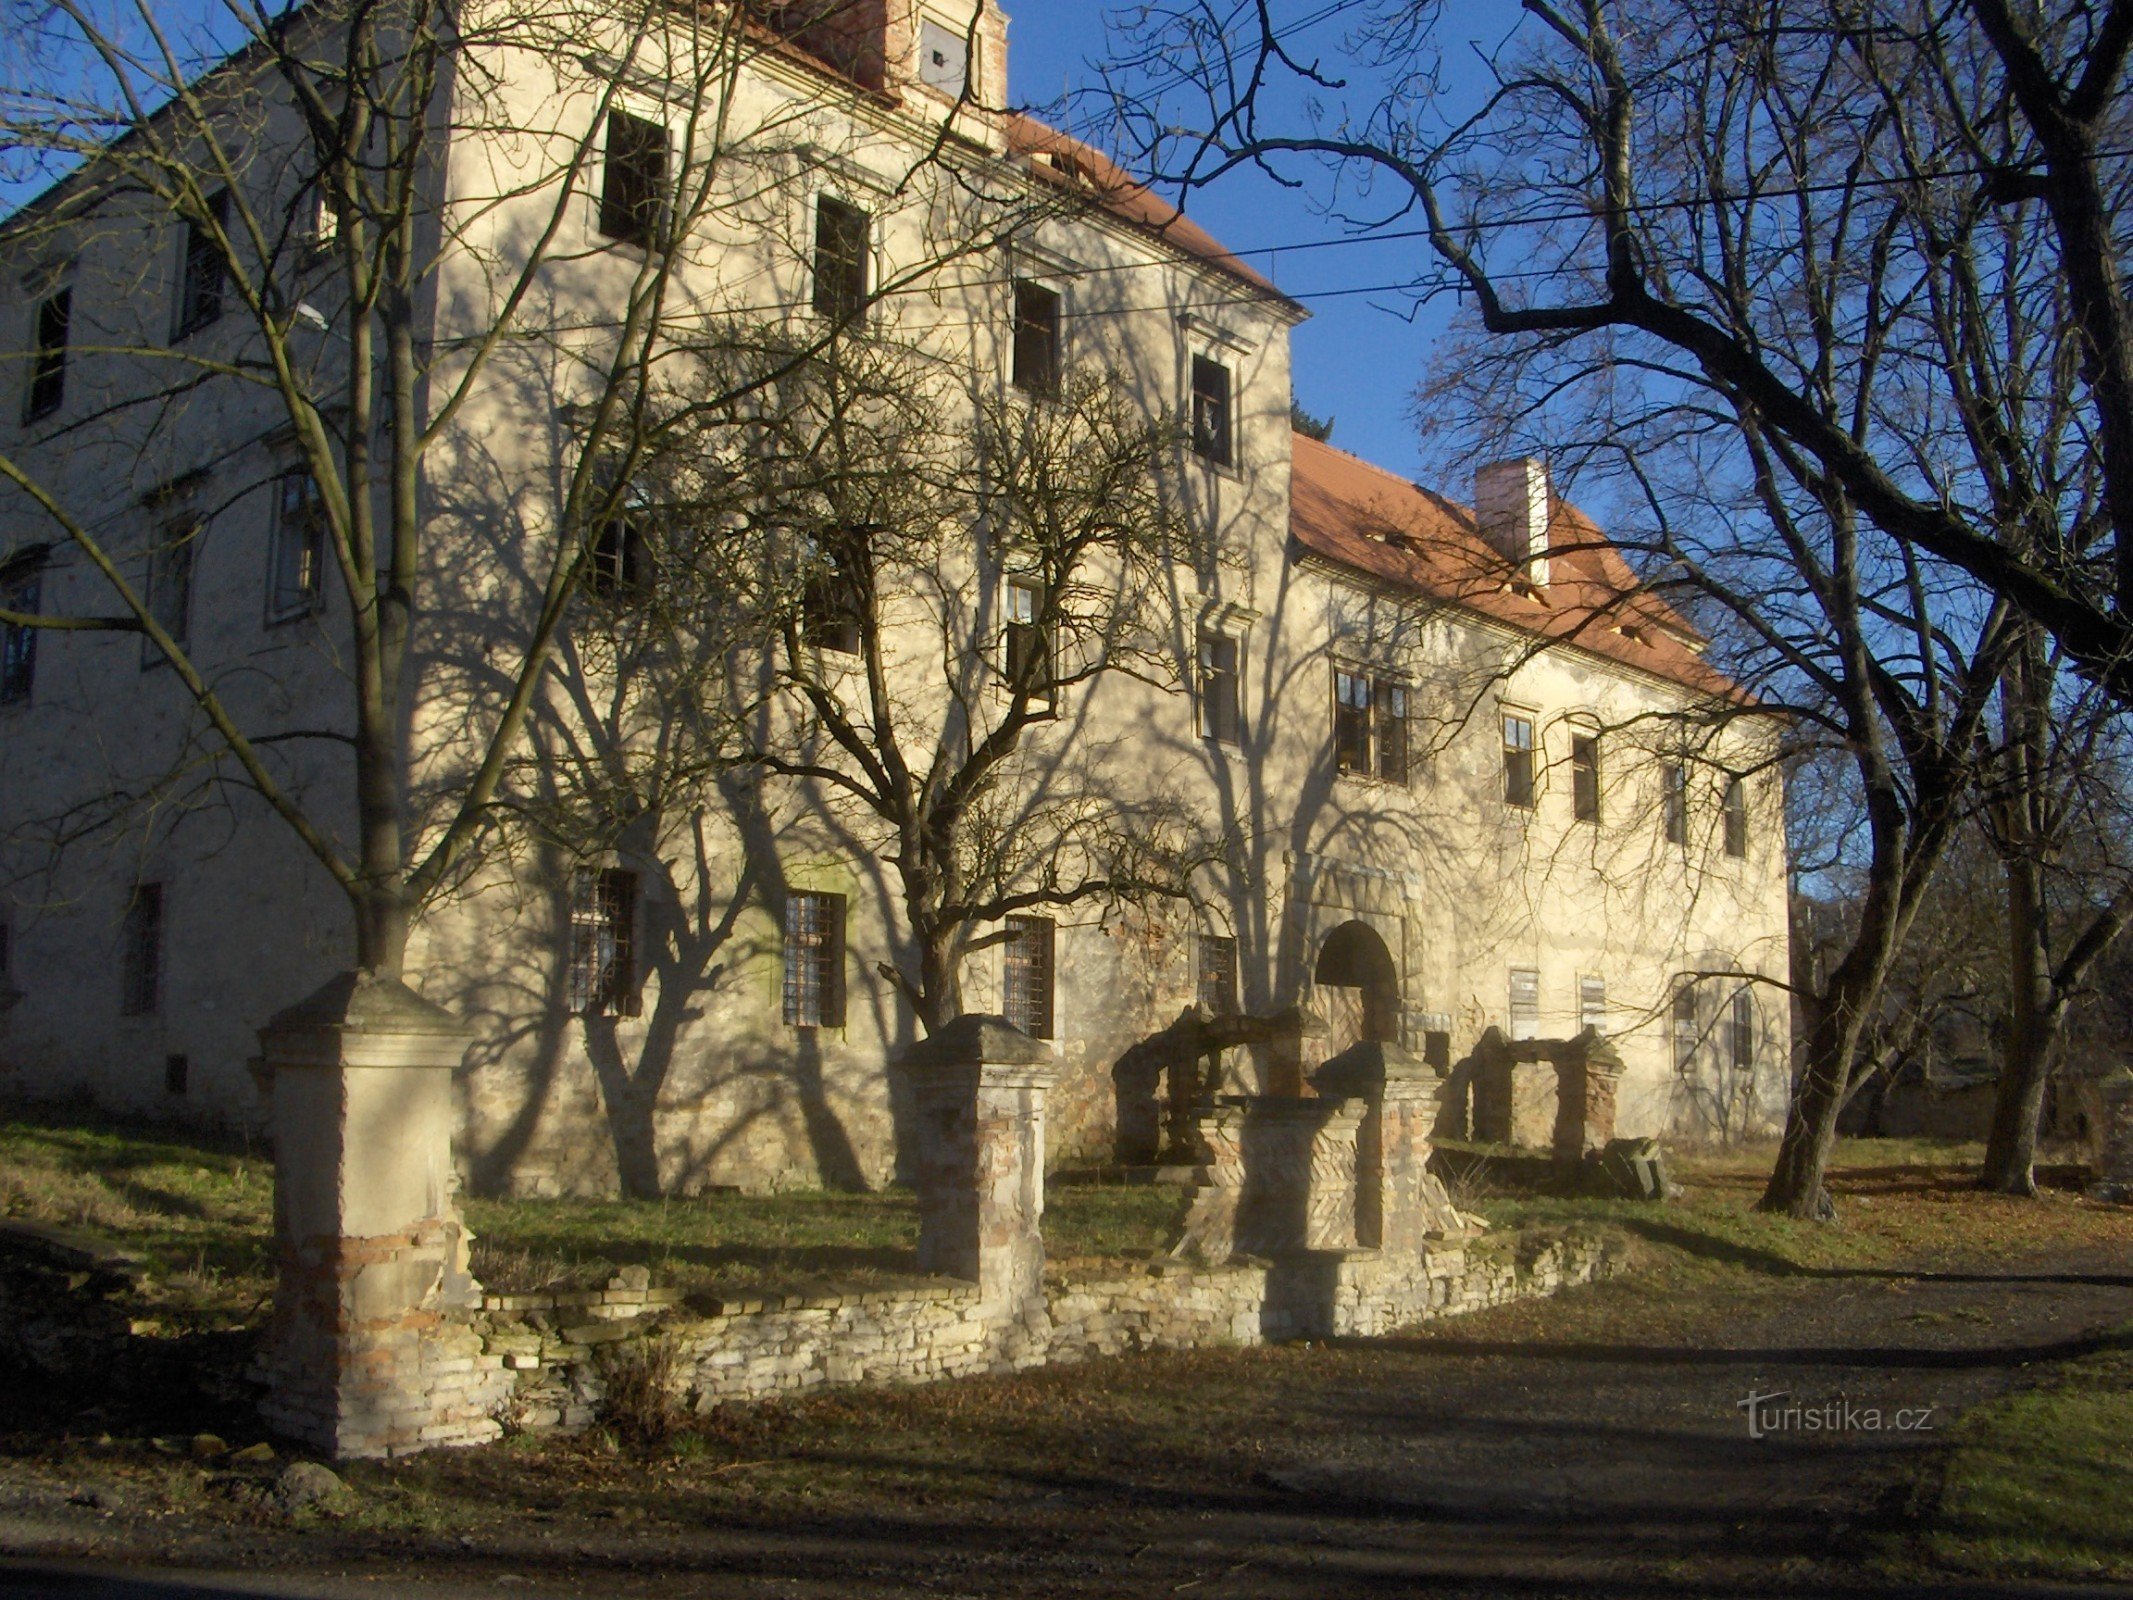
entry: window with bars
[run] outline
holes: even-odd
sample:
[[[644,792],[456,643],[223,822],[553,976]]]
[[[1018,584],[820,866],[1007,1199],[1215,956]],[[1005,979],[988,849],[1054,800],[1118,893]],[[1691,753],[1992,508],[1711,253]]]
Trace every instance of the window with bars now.
[[[795,891],[786,898],[783,982],[783,1021],[792,1027],[840,1028],[845,1025],[844,952],[846,897],[840,894]]]
[[[290,472],[280,478],[268,586],[268,622],[280,622],[315,612],[323,601],[323,566],[326,549],[326,517],[317,485],[308,469]]]
[[[222,189],[209,198],[206,206],[214,226],[195,220],[187,221],[172,336],[179,339],[215,322],[221,316],[226,284],[224,259],[218,237],[226,225],[229,203],[228,191]]]
[[[1026,280],[1017,280],[1014,285],[1014,329],[1012,381],[1016,387],[1041,398],[1055,398],[1059,395],[1062,366],[1061,356],[1062,298],[1056,291]]]
[[[1744,987],[1734,994],[1730,1002],[1728,1022],[1728,1052],[1733,1072],[1743,1074],[1752,1072],[1755,1065],[1757,1027],[1754,996]]]
[[[149,554],[147,605],[150,615],[177,646],[187,645],[197,549],[205,524],[195,521],[174,525],[166,530],[162,541]],[[141,660],[144,668],[164,663],[168,659],[153,639],[143,636]]]
[[[1540,1026],[1540,975],[1538,969],[1527,967],[1514,967],[1509,970],[1508,999],[1509,1036],[1515,1040],[1538,1038]]]
[[[1597,734],[1573,734],[1571,741],[1571,768],[1573,815],[1575,821],[1597,823],[1600,816],[1600,786],[1599,741]]]
[[[1015,916],[1006,919],[1007,938],[1003,945],[1003,1012],[1008,1022],[1033,1038],[1050,1039],[1055,1035],[1054,976],[1055,924],[1047,918]]]
[[[1586,974],[1579,977],[1579,1029],[1591,1028],[1604,1036],[1608,1031],[1608,1018],[1605,976]]]
[[[1229,635],[1204,630],[1198,634],[1197,652],[1200,736],[1234,744],[1243,739],[1241,707],[1242,683],[1239,640]]]
[[[1408,779],[1408,687],[1396,681],[1337,668],[1334,675],[1334,742],[1337,771],[1402,784]]]
[[[62,288],[41,302],[36,308],[33,351],[24,401],[23,420],[27,424],[55,413],[63,402],[71,319],[71,288]]]
[[[1043,620],[1046,594],[1041,584],[1031,579],[1009,579],[1005,586],[1006,623],[1003,636],[1003,669],[1012,688],[1027,685],[1032,700],[1049,702],[1054,686],[1054,663],[1051,636]]]
[[[1530,810],[1535,805],[1535,723],[1529,714],[1505,713],[1502,718],[1503,799],[1508,806]]]
[[[1688,836],[1687,821],[1687,769],[1685,761],[1671,760],[1663,764],[1661,774],[1661,800],[1663,833],[1667,842],[1686,846]]]
[[[120,1007],[123,1016],[154,1015],[161,1007],[163,983],[162,964],[164,901],[162,885],[154,883],[137,885],[124,915],[121,932],[121,984]]]
[[[1723,838],[1725,852],[1729,857],[1743,858],[1747,855],[1748,833],[1747,803],[1743,778],[1737,775],[1728,775],[1725,780],[1722,798]]]
[[[1213,1016],[1235,1015],[1239,1010],[1237,959],[1237,940],[1232,936],[1203,934],[1198,937],[1198,1005]]]
[[[660,245],[670,156],[668,129],[662,124],[618,109],[608,112],[598,230],[609,238],[651,249]]]
[[[569,1010],[580,1015],[636,1015],[639,1011],[636,942],[639,879],[635,872],[620,868],[580,868],[573,874],[570,922]]]
[[[1678,1075],[1686,1076],[1693,1072],[1700,1039],[1696,993],[1693,982],[1682,979],[1673,992],[1671,1007],[1671,1021],[1675,1070]]]
[[[1194,453],[1215,464],[1229,467],[1233,462],[1232,413],[1232,382],[1229,367],[1209,357],[1194,355],[1191,367],[1191,442]]]
[[[31,695],[35,676],[37,629],[28,626],[0,625],[0,705],[27,702]],[[42,571],[33,559],[0,569],[0,606],[33,615],[38,612],[41,596]]]
[[[866,303],[871,233],[871,215],[856,207],[826,196],[818,199],[813,257],[813,311],[838,323],[861,321]]]

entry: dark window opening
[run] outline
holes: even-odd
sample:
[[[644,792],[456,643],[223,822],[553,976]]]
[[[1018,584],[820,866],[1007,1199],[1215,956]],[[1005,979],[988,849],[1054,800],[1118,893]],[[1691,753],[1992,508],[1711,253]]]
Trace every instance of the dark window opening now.
[[[1043,619],[1045,595],[1041,586],[1029,580],[1010,580],[1006,587],[1007,618],[1004,633],[1004,667],[1011,689],[1026,689],[1032,699],[1049,701],[1054,685],[1054,660],[1049,630]]]
[[[785,915],[785,949],[782,994],[783,1021],[794,1027],[842,1028],[845,1024],[844,954],[846,899],[842,894],[794,892],[787,895]]]
[[[1237,941],[1233,936],[1201,935],[1198,941],[1198,1005],[1212,1016],[1233,1015],[1239,1013],[1237,956]]]
[[[1662,768],[1662,821],[1665,840],[1670,843],[1684,845],[1687,841],[1687,770],[1685,762],[1669,761]]]
[[[1535,727],[1532,717],[1505,713],[1502,719],[1503,796],[1506,805],[1529,810],[1535,803]]]
[[[1054,1031],[1054,956],[1055,924],[1049,919],[1017,916],[1005,919],[1009,936],[1003,947],[1003,1013],[1013,1026],[1036,1039],[1052,1039]]]
[[[167,1054],[165,1059],[164,1086],[166,1093],[174,1095],[187,1094],[189,1085],[189,1060],[186,1054]]]
[[[1408,728],[1407,691],[1404,685],[1379,679],[1373,686],[1376,751],[1376,775],[1382,780],[1398,784],[1406,782],[1408,763]]]
[[[32,422],[56,412],[63,401],[71,318],[71,289],[62,289],[39,304],[36,314],[35,342],[24,406],[24,422]]]
[[[310,613],[318,609],[323,599],[323,566],[326,548],[326,516],[317,484],[307,469],[286,474],[280,479],[275,529],[270,562],[268,616],[271,623]]]
[[[1201,632],[1198,638],[1198,687],[1201,737],[1237,744],[1243,737],[1241,706],[1242,692],[1239,640],[1221,633]]]
[[[844,574],[830,561],[807,577],[801,597],[800,630],[802,639],[822,651],[848,655],[860,655],[862,644],[858,600]]]
[[[1725,853],[1730,857],[1743,858],[1747,855],[1748,835],[1748,816],[1744,782],[1738,775],[1729,775],[1726,780],[1723,795],[1723,832]]]
[[[121,943],[121,1014],[128,1016],[153,1015],[160,1009],[162,997],[162,963],[163,893],[161,884],[148,883],[137,886],[124,916]]]
[[[205,524],[194,522],[171,527],[162,543],[150,551],[147,604],[150,615],[174,644],[182,649],[187,646],[197,548]],[[152,638],[142,637],[142,663],[145,668],[162,663],[168,659]]]
[[[659,242],[668,174],[669,144],[666,126],[616,109],[608,113],[599,225],[600,232],[613,239],[650,248]]]
[[[840,324],[862,320],[868,292],[871,219],[867,212],[825,196],[817,201],[812,307],[815,312]]]
[[[1226,366],[1207,357],[1195,355],[1191,361],[1191,437],[1194,453],[1219,465],[1228,466],[1233,462],[1231,402],[1231,374]]]
[[[1576,734],[1571,741],[1572,802],[1574,819],[1581,822],[1598,822],[1600,813],[1599,764],[1599,742],[1596,735]]]
[[[1056,398],[1060,389],[1061,365],[1061,295],[1038,284],[1018,280],[1014,286],[1014,329],[1012,382],[1021,390],[1043,398]]]
[[[619,512],[601,519],[593,526],[584,573],[584,583],[590,592],[601,597],[618,597],[641,592],[650,584],[651,566],[649,550],[640,519]]]
[[[1755,1063],[1755,1013],[1753,996],[1747,989],[1736,992],[1731,1001],[1729,1021],[1729,1054],[1735,1073],[1746,1073],[1753,1070]]]
[[[635,950],[639,875],[624,868],[580,868],[573,874],[570,926],[569,1009],[573,1014],[637,1016],[639,1010],[638,976]]]
[[[20,625],[0,625],[0,706],[27,701],[31,694],[35,675],[37,628]],[[0,568],[0,607],[30,615],[38,614],[42,574],[35,565],[18,565],[11,571]]]
[[[206,205],[214,226],[193,219],[187,222],[174,336],[183,337],[218,320],[222,312],[225,287],[225,262],[219,238],[228,214],[228,193],[225,189],[210,197]]]

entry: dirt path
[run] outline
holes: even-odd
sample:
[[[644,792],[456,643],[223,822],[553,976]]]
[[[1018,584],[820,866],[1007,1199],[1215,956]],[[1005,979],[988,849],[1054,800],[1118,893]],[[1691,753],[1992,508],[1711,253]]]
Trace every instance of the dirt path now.
[[[426,1528],[288,1528],[182,1513],[144,1526],[111,1500],[89,1508],[80,1462],[0,1461],[0,1595],[159,1597],[258,1594],[849,1596],[862,1595],[1305,1597],[1418,1593],[1520,1597],[1891,1593],[1859,1559],[1867,1536],[1902,1527],[1942,1431],[1962,1409],[2027,1381],[2029,1367],[2081,1353],[2133,1318],[2133,1279],[2123,1261],[2088,1254],[1968,1275],[1799,1274],[1729,1300],[1636,1296],[1619,1284],[1438,1326],[1412,1338],[1306,1349],[1149,1357],[999,1381],[977,1397],[937,1392],[848,1399],[779,1466],[800,1466],[793,1494],[755,1494],[749,1461],[672,1468],[600,1500],[558,1490],[500,1449],[431,1468],[433,1487],[470,1520]],[[80,1573],[85,1560],[102,1571],[185,1568],[194,1588],[112,1587]],[[969,1422],[983,1404],[1041,1415],[1051,1432]],[[1766,1437],[1752,1438],[1741,1400],[1768,1394]],[[1919,1594],[2076,1593],[1933,1584]],[[1178,1445],[1179,1415],[1199,1429]]]

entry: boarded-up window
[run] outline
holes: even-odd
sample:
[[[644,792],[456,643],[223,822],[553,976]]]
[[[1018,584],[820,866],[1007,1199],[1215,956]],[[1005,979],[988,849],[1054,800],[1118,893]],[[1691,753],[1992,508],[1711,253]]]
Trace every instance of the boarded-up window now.
[[[216,321],[221,316],[225,287],[225,262],[218,238],[228,214],[228,192],[222,189],[208,199],[207,210],[214,226],[194,219],[187,222],[180,271],[173,337],[181,338]]]
[[[1233,461],[1231,375],[1226,366],[1208,357],[1194,355],[1191,369],[1191,440],[1194,453],[1218,465],[1229,466]]]
[[[1587,974],[1579,977],[1579,1029],[1591,1028],[1604,1036],[1608,1030],[1608,1018],[1605,980],[1603,976]]]
[[[582,1015],[636,1015],[639,1008],[637,964],[635,954],[638,893],[638,875],[628,870],[586,868],[574,872],[570,920],[569,1010]]]
[[[669,164],[669,139],[665,125],[613,109],[608,114],[599,221],[600,232],[613,239],[650,248],[659,242]]]
[[[56,412],[63,400],[71,317],[71,289],[62,289],[42,301],[36,310],[33,354],[24,405],[24,422],[32,422]]]
[[[961,98],[968,86],[969,47],[967,37],[930,18],[921,21],[919,43],[920,83],[951,97]]]
[[[126,909],[121,931],[121,1014],[129,1016],[153,1015],[160,1009],[162,1000],[163,891],[161,884],[138,884]]]
[[[1232,1015],[1238,1013],[1237,943],[1233,936],[1202,934],[1198,941],[1198,1005],[1214,1016]]]
[[[837,893],[791,892],[786,901],[783,988],[783,1019],[790,1026],[837,1028],[845,1026],[844,952],[846,897]]]
[[[1509,970],[1509,1034],[1512,1039],[1530,1039],[1538,1037],[1540,1024],[1540,975],[1537,968],[1515,967]]]
[[[1033,1038],[1050,1039],[1054,1034],[1054,963],[1055,927],[1052,920],[1034,917],[1010,917],[1005,920],[1008,937],[1003,946],[1003,1013],[1010,1023]]]
[[[1028,393],[1048,399],[1059,395],[1061,368],[1061,298],[1058,293],[1039,284],[1018,280],[1014,286],[1013,384]]]
[[[1573,813],[1575,820],[1582,822],[1598,822],[1600,814],[1599,740],[1596,734],[1573,734],[1571,741],[1571,766]]]
[[[1242,740],[1240,648],[1237,639],[1220,633],[1204,631],[1198,635],[1198,672],[1200,732],[1203,737],[1233,743]]]
[[[814,275],[812,305],[815,312],[836,322],[856,322],[862,317],[868,290],[868,258],[870,251],[871,220],[867,211],[824,196],[817,203],[813,269]]]

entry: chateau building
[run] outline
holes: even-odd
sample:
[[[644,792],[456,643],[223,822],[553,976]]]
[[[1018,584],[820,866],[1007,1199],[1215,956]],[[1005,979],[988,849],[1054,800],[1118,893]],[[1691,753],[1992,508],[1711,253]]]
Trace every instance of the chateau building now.
[[[1093,382],[1176,424],[1153,495],[1192,537],[1139,579],[1106,557],[1075,572],[1077,590],[1135,584],[1135,628],[1084,628],[1023,547],[972,528],[900,568],[923,578],[821,604],[822,552],[758,541],[808,577],[756,647],[726,649],[684,688],[623,689],[631,638],[667,596],[743,589],[744,559],[660,565],[629,515],[582,519],[587,547],[479,841],[425,903],[407,946],[407,981],[469,1022],[459,1162],[479,1189],[541,1194],[889,1182],[905,1172],[910,1114],[891,1063],[922,1031],[911,994],[921,968],[894,831],[844,777],[880,757],[893,702],[905,751],[968,747],[1045,697],[989,788],[1007,910],[955,945],[963,1008],[1003,1014],[1058,1055],[1047,1140],[1054,1161],[1110,1160],[1120,1132],[1118,1062],[1190,1007],[1267,1016],[1301,1004],[1326,1025],[1323,1046],[1391,1038],[1455,1071],[1491,1028],[1517,1040],[1602,1031],[1622,1056],[1621,1132],[1727,1137],[1781,1118],[1790,1058],[1783,797],[1767,717],[1703,657],[1704,642],[1529,459],[1477,464],[1471,483],[1426,490],[1291,429],[1290,335],[1306,311],[1089,147],[1007,111],[1007,21],[971,0],[879,0],[799,24],[773,11],[721,34],[716,74],[701,36],[584,21],[581,50],[471,24],[439,89],[447,135],[423,167],[422,379],[400,392],[426,442],[418,481],[424,540],[404,717],[407,830],[434,837],[478,770],[584,484],[585,418],[620,392],[608,355],[649,303],[702,373],[756,352],[893,347],[952,418],[1067,414]],[[120,576],[191,664],[183,673],[138,630],[0,632],[0,972],[19,995],[0,1038],[8,1088],[190,1119],[253,1120],[256,1028],[350,962],[349,900],[232,763],[195,676],[327,835],[359,829],[347,771],[351,609],[286,387],[344,390],[353,353],[332,208],[307,187],[304,125],[287,94],[240,56],[217,71],[253,92],[242,153],[191,214],[134,193],[99,205],[94,160],[0,232],[10,283],[7,455],[42,494],[0,490],[0,607],[37,620],[109,616]],[[1206,842],[1186,888],[1045,899],[1052,848],[1149,817]],[[828,720],[872,694],[856,748],[644,776],[712,701],[743,730]],[[291,234],[216,244],[232,190]],[[1220,1066],[1230,1087],[1270,1088],[1271,1061],[1240,1046]],[[325,400],[313,408],[342,462],[359,443]],[[581,826],[589,795],[623,791],[606,826]],[[300,351],[304,369],[258,380],[272,349]]]

